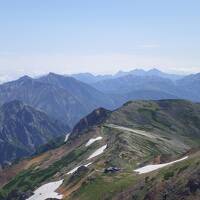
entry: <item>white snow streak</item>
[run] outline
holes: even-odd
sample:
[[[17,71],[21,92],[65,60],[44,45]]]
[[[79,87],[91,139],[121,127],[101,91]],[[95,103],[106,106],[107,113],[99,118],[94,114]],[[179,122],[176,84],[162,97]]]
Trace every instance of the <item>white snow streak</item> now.
[[[178,160],[173,161],[168,163],[162,164],[149,165],[139,168],[133,171],[140,173],[139,174],[147,173],[161,168],[162,168],[166,166],[171,165],[175,163],[179,162],[188,158],[188,156],[184,157]]]
[[[77,167],[76,167],[67,173],[68,174],[72,174],[78,170],[78,168],[81,168],[79,167],[83,166],[87,167],[92,164],[92,162],[91,162],[87,164],[86,165],[81,165]]]
[[[70,133],[69,133],[67,134],[66,134],[64,142],[68,142],[67,141],[69,137]]]
[[[60,186],[63,182],[63,180],[62,180],[55,182],[51,182],[43,185],[36,190],[34,191],[34,195],[33,195],[26,200],[45,200],[49,198],[63,199],[63,195],[61,195],[56,192],[55,192]]]
[[[91,138],[86,144],[85,146],[88,147],[89,146],[96,141],[101,140],[103,138],[100,136],[96,138]]]
[[[154,135],[149,132],[143,131],[144,130],[133,129],[121,126],[120,126],[113,124],[108,124],[107,126],[111,128],[113,128],[126,131],[132,132],[139,135],[145,136],[151,138],[156,138]]]
[[[107,145],[105,145],[103,146],[95,151],[95,152],[90,155],[87,160],[91,159],[103,153],[104,151],[107,147]]]

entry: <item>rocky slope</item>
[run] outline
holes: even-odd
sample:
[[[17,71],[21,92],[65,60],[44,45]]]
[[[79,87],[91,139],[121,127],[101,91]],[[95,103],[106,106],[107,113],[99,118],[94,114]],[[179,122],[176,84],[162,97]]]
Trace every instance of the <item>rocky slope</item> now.
[[[96,125],[96,126],[103,123],[108,117],[111,112],[112,111],[107,110],[103,108],[100,108],[96,109],[91,113],[85,117],[80,120],[74,127],[70,136],[70,138],[75,138],[82,134],[83,133],[87,131],[89,131],[90,128]]]
[[[0,160],[0,164],[6,163],[10,163],[16,159],[33,154],[37,147],[46,143],[50,140],[54,138],[54,139],[65,134],[65,133],[69,131],[69,127],[55,121],[50,118],[44,113],[22,103],[22,102],[16,100],[5,104],[0,108],[0,153],[1,151]]]

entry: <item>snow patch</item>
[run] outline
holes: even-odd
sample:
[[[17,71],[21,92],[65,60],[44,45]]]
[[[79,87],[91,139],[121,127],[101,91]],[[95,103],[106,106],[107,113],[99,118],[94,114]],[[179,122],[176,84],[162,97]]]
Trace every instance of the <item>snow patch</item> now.
[[[151,138],[155,138],[157,137],[152,134],[152,133],[137,129],[133,129],[121,126],[120,126],[113,124],[108,124],[107,126],[111,128],[113,128],[126,131],[132,132],[139,135],[144,136]]]
[[[91,138],[86,144],[85,146],[88,147],[89,146],[96,141],[101,140],[103,138],[100,136],[96,138]]]
[[[70,135],[70,133],[69,133],[67,134],[66,134],[64,142],[68,142],[67,141]]]
[[[105,145],[103,146],[95,151],[95,152],[90,155],[87,160],[91,159],[103,153],[104,151],[107,147],[107,145]]]
[[[83,166],[87,167],[92,164],[92,162],[91,162],[87,164],[86,165],[81,165],[77,167],[76,167],[67,173],[68,174],[72,174],[78,170],[78,168],[81,168],[79,167]]]
[[[63,195],[59,194],[56,192],[55,192],[60,186],[63,182],[63,180],[62,180],[55,182],[51,182],[43,185],[36,190],[34,191],[34,195],[33,195],[26,200],[45,200],[49,198],[62,199],[63,197]]]
[[[139,168],[133,171],[140,173],[139,174],[147,173],[161,168],[162,168],[166,166],[171,165],[178,162],[182,161],[188,158],[188,156],[184,157],[178,160],[173,161],[168,163],[162,164],[149,165]]]

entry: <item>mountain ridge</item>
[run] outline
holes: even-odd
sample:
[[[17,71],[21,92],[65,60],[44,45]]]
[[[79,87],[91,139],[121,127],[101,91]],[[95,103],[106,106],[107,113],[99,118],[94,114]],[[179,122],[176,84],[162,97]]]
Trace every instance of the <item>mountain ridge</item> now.
[[[34,79],[27,76],[22,77],[15,81],[13,81],[0,85],[0,105],[6,102],[16,99],[20,100],[32,106],[45,112],[50,116],[72,127],[77,122],[84,116],[90,112],[94,109],[100,106],[109,107],[115,107],[115,103],[110,96],[106,95],[92,87],[84,83],[79,82],[76,79],[50,73],[49,75]]]
[[[117,72],[113,75],[109,74],[103,75],[94,75],[90,73],[82,73],[69,75],[83,82],[90,84],[92,84],[96,82],[101,81],[108,79],[113,79],[129,75],[142,76],[156,76],[164,78],[169,78],[169,79],[174,81],[180,79],[184,77],[184,75],[172,74],[163,72],[155,68],[154,68],[147,70],[139,69],[135,68],[137,69],[131,70],[126,72],[121,70]]]
[[[17,100],[12,101],[4,104],[0,108],[0,123],[1,127],[0,132],[0,150],[1,148],[0,164],[12,162],[16,159],[33,154],[36,149],[41,145],[47,143],[51,139],[64,135],[70,128],[57,122],[51,119],[44,113],[33,108],[28,105],[23,104],[22,102]]]
[[[159,200],[165,196],[165,192],[170,191],[170,187],[167,183],[172,183],[175,191],[168,194],[169,200],[176,198],[186,197],[184,191],[188,190],[188,199],[193,196],[198,200],[198,189],[193,193],[192,186],[198,179],[198,169],[200,169],[199,151],[200,137],[199,133],[200,127],[200,104],[182,100],[160,100],[156,101],[130,101],[126,103],[121,107],[113,111],[108,111],[109,114],[105,116],[106,110],[103,110],[100,116],[100,121],[94,121],[93,118],[95,111],[88,116],[84,128],[80,127],[78,136],[70,138],[65,144],[57,148],[36,156],[30,160],[25,160],[17,165],[17,172],[15,166],[12,166],[5,172],[0,173],[2,188],[0,194],[1,197],[6,200],[20,199],[24,194],[27,198],[34,194],[30,193],[42,185],[53,181],[65,180],[58,190],[65,200],[73,200],[78,199],[87,200],[120,199],[123,197],[128,200],[134,198],[140,200],[145,198],[149,200],[153,198]],[[170,162],[184,157],[189,156],[186,160],[176,163],[171,166],[150,172],[143,175],[137,174],[134,170],[149,164],[160,164]],[[17,174],[11,181],[9,174]],[[152,193],[159,189],[159,195]],[[114,166],[118,171],[112,172]],[[181,181],[181,185],[174,180]],[[166,188],[161,187],[164,184]],[[78,134],[76,132],[70,134]],[[26,171],[22,170],[26,167]],[[110,172],[104,172],[110,170]]]
[[[198,74],[186,76],[184,78],[174,81],[167,78],[156,76],[142,76],[130,75],[131,74],[128,75],[113,79],[109,79],[102,81],[96,82],[91,85],[97,89],[105,93],[112,94],[112,93],[124,96],[125,100],[131,100],[131,98],[127,99],[131,93],[132,91],[133,95],[136,90],[138,92],[144,90],[149,90],[149,94],[145,96],[149,99],[156,100],[152,98],[156,95],[151,95],[150,91],[151,91],[156,94],[157,99],[162,99],[163,94],[159,97],[159,93],[165,93],[165,95],[164,95],[166,99],[170,98],[174,98],[185,99],[198,102],[200,99],[199,93],[200,89],[199,86],[200,78]]]

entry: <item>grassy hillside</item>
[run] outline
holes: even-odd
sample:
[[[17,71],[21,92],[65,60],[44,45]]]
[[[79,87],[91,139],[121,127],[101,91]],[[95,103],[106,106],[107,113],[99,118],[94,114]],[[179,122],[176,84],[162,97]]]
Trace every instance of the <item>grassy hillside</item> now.
[[[200,153],[199,149],[200,143],[200,105],[185,101],[179,100],[163,100],[161,101],[143,101],[129,102],[117,110],[106,115],[102,118],[101,123],[97,120],[98,124],[92,117],[88,116],[83,128],[83,121],[76,125],[75,137],[71,137],[66,144],[58,148],[44,153],[24,161],[1,172],[0,171],[1,199],[9,200],[16,199],[22,199],[31,195],[33,190],[50,181],[64,179],[64,182],[58,190],[63,195],[63,199],[79,200],[133,199],[179,199],[183,197],[186,199],[198,199],[199,191]],[[134,170],[148,164],[157,164],[169,162],[182,157],[186,155],[190,157],[183,161],[146,174],[137,174]],[[103,153],[89,160],[87,159],[98,149],[106,144],[107,146]],[[104,169],[112,166],[115,166],[121,169],[117,172],[105,173]],[[87,167],[80,167],[74,174],[68,174],[68,172],[78,166],[87,164],[92,161],[92,164]],[[86,144],[89,139],[99,137],[103,138],[86,147]],[[77,130],[81,130],[80,134],[77,134]],[[88,128],[85,127],[88,123]]]

